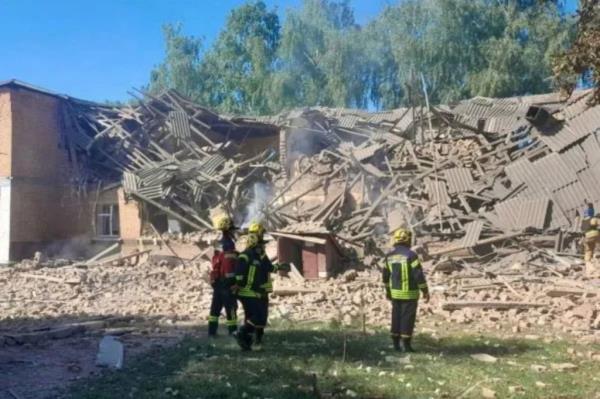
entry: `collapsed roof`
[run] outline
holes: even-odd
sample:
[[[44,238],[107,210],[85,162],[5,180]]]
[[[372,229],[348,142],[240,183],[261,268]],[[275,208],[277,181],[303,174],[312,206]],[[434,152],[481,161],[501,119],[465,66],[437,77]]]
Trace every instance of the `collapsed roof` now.
[[[195,229],[210,228],[210,211],[219,208],[234,214],[239,224],[251,217],[263,217],[273,229],[296,231],[332,231],[349,244],[365,248],[369,239],[404,224],[433,240],[442,236],[448,248],[439,253],[517,238],[531,230],[577,230],[577,214],[587,201],[600,205],[600,146],[598,141],[600,107],[588,107],[589,91],[578,91],[565,101],[555,94],[496,99],[478,97],[449,106],[415,107],[379,112],[312,107],[269,117],[249,118],[218,115],[171,90],[157,96],[145,94],[133,105],[117,108],[68,103],[66,115],[71,151],[100,176],[122,177],[126,193],[159,209]],[[269,136],[276,145],[263,145],[263,151],[250,154],[247,147],[249,139]]]

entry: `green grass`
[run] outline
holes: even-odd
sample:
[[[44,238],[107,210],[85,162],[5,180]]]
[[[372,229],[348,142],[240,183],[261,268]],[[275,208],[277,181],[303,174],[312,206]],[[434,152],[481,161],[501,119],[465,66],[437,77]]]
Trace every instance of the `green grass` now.
[[[107,372],[101,377],[80,382],[70,388],[67,397],[80,399],[105,398],[203,398],[317,398],[314,389],[315,374],[319,393],[324,398],[458,398],[480,398],[482,386],[496,391],[498,398],[594,398],[600,390],[599,363],[569,354],[566,348],[573,347],[584,352],[600,349],[587,346],[578,347],[563,341],[546,344],[541,341],[523,340],[507,340],[469,335],[452,335],[438,339],[425,335],[416,336],[414,347],[420,352],[410,356],[410,363],[392,351],[388,334],[383,331],[365,336],[355,331],[345,333],[335,326],[316,325],[301,329],[288,329],[283,325],[266,330],[264,350],[242,354],[232,339],[225,337],[210,341],[204,338],[187,338],[175,347],[149,353],[138,359],[129,361],[124,370]],[[498,357],[498,363],[490,364],[472,360],[470,354],[485,353]],[[561,372],[551,369],[550,363],[576,363],[578,371]],[[536,372],[531,369],[532,364],[547,365],[548,371]],[[522,392],[510,393],[509,386],[522,386]],[[535,382],[545,383],[542,389]]]

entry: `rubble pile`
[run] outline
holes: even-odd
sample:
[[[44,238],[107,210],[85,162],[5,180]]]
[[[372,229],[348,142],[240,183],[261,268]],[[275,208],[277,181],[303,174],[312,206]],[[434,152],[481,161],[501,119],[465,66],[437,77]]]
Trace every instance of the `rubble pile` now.
[[[11,326],[11,320],[26,327],[27,323],[40,319],[57,320],[74,316],[128,316],[159,320],[167,324],[175,321],[195,318],[204,320],[206,311],[210,304],[212,289],[203,277],[199,269],[161,261],[153,262],[151,257],[150,261],[133,266],[107,264],[89,267],[73,265],[57,268],[53,267],[33,268],[27,262],[0,271],[0,281],[5,289],[0,299],[0,313],[3,319],[2,328],[13,329],[19,326]]]
[[[316,108],[298,110],[267,118],[235,118],[217,115],[171,91],[158,96],[146,95],[133,105],[119,108],[80,104],[67,105],[64,115],[67,132],[66,143],[82,179],[122,180],[125,193],[145,205],[144,213],[161,212],[187,226],[182,234],[157,236],[153,227],[154,240],[204,243],[201,255],[172,262],[128,262],[148,253],[145,249],[95,266],[93,262],[25,271],[18,267],[1,272],[0,279],[10,283],[0,302],[0,313],[7,319],[75,314],[158,316],[172,321],[206,317],[211,289],[204,280],[212,239],[210,217],[218,208],[230,212],[239,226],[253,217],[263,218],[270,232],[299,235],[331,234],[345,247],[347,262],[358,268],[326,281],[305,281],[302,276],[278,279],[273,304],[273,317],[298,321],[323,320],[381,326],[388,320],[389,304],[384,298],[378,270],[392,230],[402,226],[415,231],[414,247],[423,260],[434,296],[431,304],[421,306],[421,313],[456,323],[470,323],[519,331],[537,327],[592,335],[599,330],[598,283],[584,276],[579,245],[579,213],[589,201],[600,208],[600,106],[589,107],[590,91],[575,92],[567,101],[554,94],[504,99],[476,98],[450,106],[414,107],[374,113],[342,109]]]
[[[208,269],[205,262],[168,262],[157,256],[137,265],[113,264],[86,267],[74,265],[46,268],[32,268],[30,264],[24,263],[0,273],[0,281],[8,288],[0,300],[0,311],[3,316],[2,342],[10,344],[14,331],[28,331],[39,324],[38,319],[58,324],[62,318],[69,319],[76,315],[83,318],[126,317],[151,321],[155,328],[171,328],[178,325],[195,326],[203,330],[213,291],[205,279]],[[426,331],[442,326],[466,326],[473,331],[495,331],[502,334],[554,335],[564,333],[592,340],[600,338],[600,309],[598,300],[600,288],[594,281],[585,278],[581,267],[543,268],[527,261],[528,252],[521,253],[521,262],[515,258],[509,267],[499,266],[465,270],[449,274],[436,270],[432,262],[425,262],[432,297],[429,303],[421,302],[419,306],[420,330]],[[380,272],[372,267],[361,271],[351,270],[327,280],[305,280],[301,277],[275,276],[274,293],[271,299],[270,320],[298,325],[314,322],[371,330],[388,327],[391,304],[386,298]]]
[[[458,326],[471,325],[475,331],[496,330],[506,333],[538,333],[542,331],[549,334],[564,333],[598,339],[600,331],[600,310],[598,306],[599,286],[593,282],[585,279],[581,270],[564,270],[565,276],[561,277],[538,275],[527,271],[526,265],[516,263],[510,268],[493,273],[459,272],[450,276],[440,272],[429,274],[429,284],[432,295],[431,303],[420,302],[420,319],[425,325],[450,323]],[[359,272],[350,271],[340,277],[322,282],[307,281],[302,284],[294,284],[296,291],[282,282],[274,291],[282,293],[272,301],[273,314],[284,319],[312,321],[329,321],[360,326],[363,321],[370,328],[374,326],[387,326],[392,305],[385,298],[380,274],[372,269]]]
[[[121,179],[125,193],[146,204],[165,213],[193,230],[212,229],[208,210],[218,208],[233,213],[235,209],[246,207],[253,199],[253,184],[257,181],[271,181],[280,168],[274,160],[275,152],[267,149],[256,154],[250,154],[240,147],[244,138],[276,129],[252,122],[235,123],[218,115],[183,98],[173,91],[169,91],[158,97],[150,97],[135,106],[117,108],[101,106],[77,105],[71,104],[64,116],[71,158],[78,161],[83,182],[88,184],[93,179],[109,182]]]
[[[72,152],[82,155],[99,175],[121,177],[125,193],[181,222],[196,231],[210,228],[210,214],[217,209],[227,209],[241,225],[251,216],[264,219],[269,229],[298,234],[333,233],[362,260],[381,253],[382,238],[400,225],[413,229],[422,254],[433,259],[449,256],[462,262],[498,260],[527,248],[541,260],[555,262],[559,256],[578,254],[579,213],[587,202],[600,204],[600,145],[597,138],[600,125],[600,106],[589,107],[590,91],[575,92],[567,101],[554,94],[502,99],[476,98],[450,106],[414,107],[374,113],[342,109],[316,108],[298,110],[267,118],[234,118],[216,115],[170,90],[158,97],[146,95],[136,105],[123,108],[72,107],[70,117]]]

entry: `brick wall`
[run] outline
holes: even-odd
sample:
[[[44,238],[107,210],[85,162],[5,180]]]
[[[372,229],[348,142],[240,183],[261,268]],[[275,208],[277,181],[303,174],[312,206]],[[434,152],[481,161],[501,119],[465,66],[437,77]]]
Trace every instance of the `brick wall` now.
[[[31,256],[36,249],[40,249],[55,242],[90,236],[91,216],[90,196],[77,195],[70,180],[72,172],[66,149],[61,147],[60,99],[28,90],[18,89],[10,89],[10,97],[12,116],[12,126],[11,189],[12,193],[11,210],[11,258],[16,259]]]
[[[0,90],[0,177],[6,177],[11,175],[11,145],[12,137],[11,133],[12,125],[11,110],[10,93],[5,90]]]

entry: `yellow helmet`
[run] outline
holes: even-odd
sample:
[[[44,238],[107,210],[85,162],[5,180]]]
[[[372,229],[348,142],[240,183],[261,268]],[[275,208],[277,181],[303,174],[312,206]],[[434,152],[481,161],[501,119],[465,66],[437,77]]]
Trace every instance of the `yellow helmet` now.
[[[213,225],[216,230],[225,231],[227,231],[231,229],[233,225],[232,221],[230,217],[226,215],[222,215],[215,217],[213,220]]]
[[[246,249],[250,249],[256,247],[259,243],[259,238],[257,234],[250,233],[246,235]]]
[[[249,233],[255,234],[260,238],[264,235],[265,229],[263,225],[259,222],[254,221],[249,225],[248,230]]]
[[[411,231],[403,228],[399,228],[401,229],[396,230],[393,234],[392,240],[394,245],[409,244],[411,243],[412,239],[412,235]]]

